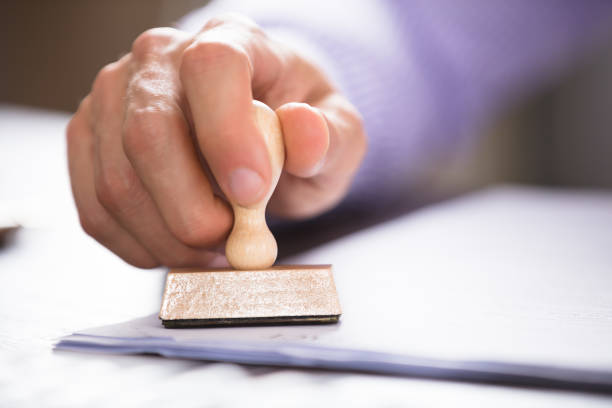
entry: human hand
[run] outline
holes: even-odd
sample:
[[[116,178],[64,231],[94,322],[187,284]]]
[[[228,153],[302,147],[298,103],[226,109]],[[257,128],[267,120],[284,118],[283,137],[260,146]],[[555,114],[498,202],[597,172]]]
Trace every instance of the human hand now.
[[[81,223],[86,232],[126,261],[138,267],[147,268],[158,266],[213,266],[224,262],[222,245],[232,226],[232,212],[224,198],[229,197],[244,206],[255,204],[270,190],[271,170],[266,148],[255,124],[252,100],[257,99],[275,109],[282,126],[286,152],[285,168],[267,209],[276,215],[293,218],[308,218],[329,209],[344,196],[366,150],[365,134],[358,112],[332,85],[320,69],[288,47],[271,39],[251,21],[238,15],[210,20],[196,36],[170,28],[159,28],[146,31],[134,41],[131,52],[100,70],[89,94],[82,102],[67,128],[68,159],[72,188]]]

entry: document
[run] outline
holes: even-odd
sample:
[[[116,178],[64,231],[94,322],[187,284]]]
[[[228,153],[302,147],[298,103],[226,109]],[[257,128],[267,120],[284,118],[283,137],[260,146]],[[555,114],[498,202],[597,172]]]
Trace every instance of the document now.
[[[563,195],[508,189],[499,189],[433,206],[329,243],[291,259],[287,263],[311,264],[332,263],[343,314],[338,325],[245,327],[188,329],[164,329],[156,314],[123,323],[80,331],[59,340],[57,349],[114,353],[152,353],[170,357],[280,366],[314,367],[337,370],[352,370],[423,377],[612,392],[612,256],[608,246],[612,222],[612,198],[606,194],[585,203]]]

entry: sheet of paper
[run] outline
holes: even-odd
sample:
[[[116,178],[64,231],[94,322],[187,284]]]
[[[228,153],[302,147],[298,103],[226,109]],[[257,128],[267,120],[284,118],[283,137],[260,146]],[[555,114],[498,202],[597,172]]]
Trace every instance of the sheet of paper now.
[[[333,326],[310,326],[164,330],[154,315],[123,324],[83,331],[62,340],[57,347],[94,351],[129,353],[147,352],[186,358],[278,365],[312,366],[339,369],[352,369],[471,380],[527,383],[573,387],[598,385],[612,391],[612,254],[609,250],[609,235],[612,230],[612,197],[593,193],[589,198],[553,192],[502,189],[483,193],[431,207],[334,242],[287,261],[293,263],[332,263],[344,314],[340,324]]]

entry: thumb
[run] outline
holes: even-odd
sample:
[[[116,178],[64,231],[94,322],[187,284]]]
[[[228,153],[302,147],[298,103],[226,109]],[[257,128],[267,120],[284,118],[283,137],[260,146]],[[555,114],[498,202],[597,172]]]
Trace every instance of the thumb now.
[[[271,179],[271,164],[264,137],[256,124],[254,108],[250,106],[243,114],[237,115],[236,120],[226,123],[222,128],[198,134],[198,140],[203,155],[216,181],[228,200],[243,207],[250,207],[262,201],[270,189]]]

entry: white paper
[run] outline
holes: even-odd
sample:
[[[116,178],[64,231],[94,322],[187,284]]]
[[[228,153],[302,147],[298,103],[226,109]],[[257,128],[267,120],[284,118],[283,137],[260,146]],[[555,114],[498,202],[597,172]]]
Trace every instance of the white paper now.
[[[524,190],[501,189],[431,207],[334,242],[287,261],[291,263],[332,263],[343,310],[341,324],[326,326],[287,326],[199,329],[164,329],[155,315],[118,325],[83,331],[62,340],[57,347],[100,352],[139,353],[145,352],[177,357],[259,364],[303,366],[383,372],[431,377],[575,387],[595,385],[612,390],[612,256],[609,245],[612,228],[612,199],[606,195],[577,196]]]

